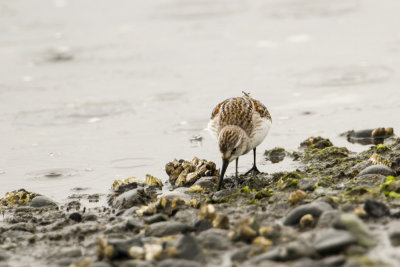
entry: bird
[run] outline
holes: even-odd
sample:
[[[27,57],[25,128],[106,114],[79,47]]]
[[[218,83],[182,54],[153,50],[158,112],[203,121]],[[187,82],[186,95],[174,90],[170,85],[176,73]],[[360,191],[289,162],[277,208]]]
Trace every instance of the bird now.
[[[253,166],[245,175],[250,173],[255,174],[260,173],[256,165],[256,147],[261,144],[267,135],[272,124],[272,118],[267,108],[259,101],[250,97],[250,93],[242,92],[244,96],[229,98],[220,103],[213,109],[210,120],[207,127],[212,136],[217,138],[222,160],[222,166],[217,188],[218,192],[221,188],[223,179],[227,168],[230,162],[236,159],[236,166],[235,178],[236,187],[238,184],[238,160],[240,156],[244,155],[253,149]]]

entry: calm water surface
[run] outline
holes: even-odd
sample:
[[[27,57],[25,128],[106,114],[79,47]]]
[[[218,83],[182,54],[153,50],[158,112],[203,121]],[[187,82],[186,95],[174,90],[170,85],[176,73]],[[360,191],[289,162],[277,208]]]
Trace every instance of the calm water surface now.
[[[337,145],[360,151],[365,147],[349,144],[338,135],[346,130],[390,126],[399,131],[400,85],[400,1],[348,0],[277,0],[273,1],[205,0],[110,1],[102,0],[50,0],[34,1],[23,0],[0,2],[0,136],[0,194],[21,188],[40,193],[62,202],[79,188],[81,193],[107,193],[114,179],[134,176],[143,177],[148,173],[166,180],[164,165],[175,158],[191,159],[195,156],[221,164],[216,143],[205,130],[211,111],[216,104],[226,98],[240,95],[243,89],[269,107],[273,120],[273,126],[267,139],[258,149],[258,162],[262,171],[271,172],[292,167],[290,161],[275,166],[261,157],[264,150],[279,146],[293,151],[304,138],[315,135],[329,137]],[[240,172],[251,167],[252,155],[240,157]],[[189,142],[192,136],[203,136],[202,143]],[[234,173],[234,165],[227,172]]]

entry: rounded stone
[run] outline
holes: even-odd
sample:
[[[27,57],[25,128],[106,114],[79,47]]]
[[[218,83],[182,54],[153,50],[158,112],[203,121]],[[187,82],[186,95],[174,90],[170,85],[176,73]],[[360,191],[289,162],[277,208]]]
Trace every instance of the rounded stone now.
[[[395,175],[395,172],[390,168],[386,166],[382,165],[372,165],[368,167],[367,167],[360,172],[359,175],[359,176],[367,174],[380,174],[385,176],[394,175]]]
[[[69,216],[69,220],[70,219],[76,222],[81,222],[82,220],[82,216],[80,213],[76,212],[73,212],[75,213],[71,213]]]
[[[286,225],[295,225],[299,223],[301,218],[305,215],[308,214],[312,215],[313,217],[318,218],[323,212],[327,211],[332,210],[332,207],[328,204],[324,202],[319,201],[308,204],[302,205],[298,207],[295,208],[288,213],[284,219],[283,224]]]
[[[54,207],[58,206],[57,205],[57,203],[49,198],[45,196],[37,196],[30,202],[30,206],[33,207],[37,208],[53,206]]]

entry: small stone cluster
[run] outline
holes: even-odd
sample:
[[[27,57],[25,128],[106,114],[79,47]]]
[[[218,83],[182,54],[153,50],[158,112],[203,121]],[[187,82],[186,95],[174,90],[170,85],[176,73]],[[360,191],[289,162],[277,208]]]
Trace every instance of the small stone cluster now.
[[[215,163],[208,161],[204,159],[201,160],[195,157],[191,161],[179,160],[179,161],[175,159],[171,162],[167,163],[165,167],[166,173],[168,174],[170,183],[176,186],[188,186],[193,185],[196,181],[202,177],[207,176],[218,176],[220,171],[216,169]]]

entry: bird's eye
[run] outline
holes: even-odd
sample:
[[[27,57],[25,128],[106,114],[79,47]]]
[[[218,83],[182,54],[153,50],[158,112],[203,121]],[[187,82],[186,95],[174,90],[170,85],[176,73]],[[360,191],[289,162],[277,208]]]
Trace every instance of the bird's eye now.
[[[237,149],[238,148],[234,148],[232,151],[232,153],[235,153]]]

